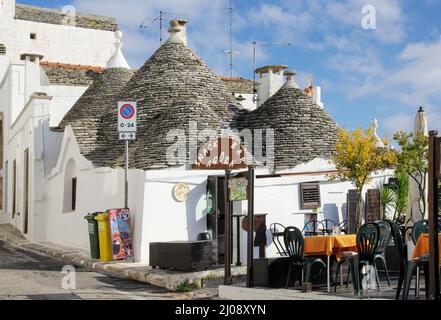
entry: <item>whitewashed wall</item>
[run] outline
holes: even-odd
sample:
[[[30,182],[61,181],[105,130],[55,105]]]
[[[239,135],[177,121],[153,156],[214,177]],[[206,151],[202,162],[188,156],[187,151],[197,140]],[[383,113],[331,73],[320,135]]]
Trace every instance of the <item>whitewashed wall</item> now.
[[[49,108],[51,117],[50,118],[50,127],[57,127],[63,118],[66,114],[87,89],[87,86],[77,86],[55,85],[50,85],[52,86],[45,87],[44,90],[49,95],[53,97]]]
[[[14,62],[18,61],[22,53],[37,53],[43,55],[45,61],[98,66],[104,67],[114,52],[114,32],[109,31],[80,28],[69,26],[49,24],[14,19],[11,11],[15,1],[7,1],[11,3],[4,6],[0,11],[0,33],[1,37],[0,42],[6,46],[7,50],[7,56]],[[30,39],[30,33],[37,33],[37,40]]]
[[[33,97],[27,104],[18,117],[14,121],[11,126],[5,125],[4,130],[5,139],[4,158],[4,162],[8,161],[8,184],[3,188],[8,191],[2,195],[7,194],[7,199],[4,199],[5,206],[2,213],[3,217],[2,220],[11,223],[22,232],[24,229],[24,206],[25,202],[24,175],[24,151],[29,148],[29,214],[28,218],[29,233],[24,235],[30,239],[34,238],[36,230],[41,230],[41,223],[40,214],[32,215],[32,212],[36,212],[35,203],[41,196],[43,180],[43,163],[44,135],[48,130],[48,124],[49,118],[48,111],[49,97],[43,97],[41,98]],[[13,196],[13,161],[16,160],[16,215],[12,220]],[[5,124],[7,123],[8,119],[6,119]]]
[[[72,129],[69,125],[65,130],[59,159],[57,164],[53,169],[47,179],[47,187],[45,203],[46,216],[45,221],[45,239],[48,241],[89,250],[89,241],[87,223],[83,216],[90,212],[104,212],[109,209],[124,207],[124,171],[120,169],[101,168],[97,169],[92,167],[91,163],[84,158],[81,154]],[[138,261],[141,250],[139,246],[141,242],[141,231],[139,226],[143,226],[142,205],[144,186],[144,172],[137,170],[131,170],[129,174],[129,205],[131,212],[134,236],[134,249]],[[63,212],[64,181],[66,166],[70,160],[74,160],[77,180],[77,197],[76,210],[72,212]]]

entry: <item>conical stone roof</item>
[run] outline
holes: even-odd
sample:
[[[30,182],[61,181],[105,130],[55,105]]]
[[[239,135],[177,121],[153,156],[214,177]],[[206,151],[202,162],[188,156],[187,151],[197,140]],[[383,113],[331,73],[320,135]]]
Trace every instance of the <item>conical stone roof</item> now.
[[[88,157],[96,166],[107,166],[114,167],[123,165],[124,143],[118,140],[117,125],[117,102],[127,100],[137,100],[138,126],[137,141],[130,144],[130,150],[133,155],[129,166],[144,170],[169,167],[165,152],[172,143],[165,140],[166,132],[188,126],[188,121],[195,120],[206,129],[216,129],[226,127],[235,117],[239,108],[232,94],[226,86],[204,62],[190,49],[184,43],[177,41],[168,41],[161,46],[135,75],[113,102],[113,109],[102,118],[102,122],[98,133],[97,150]]]
[[[132,70],[125,68],[110,68],[101,73],[98,77],[77,101],[60,122],[59,127],[64,129],[67,125],[71,125],[79,144],[82,155],[86,155],[93,151],[97,146],[96,141],[99,125],[104,114],[108,113],[110,109],[114,107],[113,101],[115,97],[127,83],[133,75]]]
[[[252,130],[257,129],[265,129],[270,128],[274,129],[274,165],[276,169],[282,169],[291,168],[303,163],[308,162],[316,158],[330,158],[334,150],[334,145],[337,139],[337,134],[338,126],[332,118],[308,96],[299,89],[292,80],[286,83],[280,90],[266,101],[262,106],[251,112],[244,112],[236,125],[241,129],[247,128]]]

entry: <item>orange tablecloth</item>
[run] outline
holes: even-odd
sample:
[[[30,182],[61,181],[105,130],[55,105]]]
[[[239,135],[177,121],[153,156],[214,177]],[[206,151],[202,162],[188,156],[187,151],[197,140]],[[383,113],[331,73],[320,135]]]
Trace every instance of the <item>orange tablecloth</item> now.
[[[343,251],[357,251],[356,242],[356,235],[330,235],[328,236],[319,236],[305,237],[304,242],[304,249],[305,255],[324,255],[328,256],[335,255],[339,260]]]
[[[420,257],[429,252],[429,235],[427,234],[422,234],[419,238],[414,249],[412,257],[414,259]],[[439,245],[440,250],[441,248],[441,234],[439,234],[438,237]],[[440,263],[441,265],[441,250],[439,253],[439,257]]]

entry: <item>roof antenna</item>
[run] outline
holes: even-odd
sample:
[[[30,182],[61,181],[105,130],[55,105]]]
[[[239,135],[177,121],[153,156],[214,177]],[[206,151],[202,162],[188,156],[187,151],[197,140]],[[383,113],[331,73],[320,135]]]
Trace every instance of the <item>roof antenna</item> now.
[[[256,71],[256,55],[257,45],[268,46],[291,46],[291,42],[271,41],[254,41],[252,42],[253,46],[253,101],[254,103],[258,101],[257,94]]]
[[[241,52],[237,51],[234,51],[233,48],[233,0],[229,0],[229,8],[227,8],[229,11],[229,50],[223,51],[230,56],[230,64],[229,62],[230,70],[230,78],[234,77],[233,76],[233,58],[234,54],[238,54]]]
[[[182,16],[186,16],[186,14],[167,12],[161,10],[159,16],[153,19],[149,18],[145,18],[143,22],[141,23],[140,28],[141,29],[150,29],[150,25],[155,23],[159,20],[159,29],[160,45],[162,45],[163,41],[163,40],[164,20],[165,16],[169,15]],[[150,19],[150,23],[148,23],[149,21]]]

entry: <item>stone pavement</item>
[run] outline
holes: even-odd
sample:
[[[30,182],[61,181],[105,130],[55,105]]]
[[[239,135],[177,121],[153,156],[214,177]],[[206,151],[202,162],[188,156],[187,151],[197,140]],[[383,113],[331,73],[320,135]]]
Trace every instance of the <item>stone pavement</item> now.
[[[247,288],[244,286],[239,285],[227,286],[221,285],[219,288],[219,298],[229,300],[391,300],[391,290],[384,291],[381,293],[374,293],[374,291],[361,295],[354,295],[349,289],[347,294],[341,294],[340,289],[338,294],[333,293],[329,294],[324,291],[316,290],[306,293],[300,290],[288,289],[258,288]]]
[[[87,257],[88,253],[77,249],[45,242],[34,243],[24,238],[19,231],[9,224],[0,224],[0,240],[4,240],[12,243],[27,251],[42,253],[55,257],[68,264],[84,268],[115,277],[133,280],[153,285],[161,288],[165,288],[171,291],[175,291],[186,282],[196,289],[204,287],[210,283],[220,282],[224,275],[224,269],[217,269],[195,272],[182,272],[167,270],[154,269],[144,263],[133,263],[113,261],[114,262],[105,262]],[[232,267],[232,277],[241,278],[246,275],[246,267]]]

